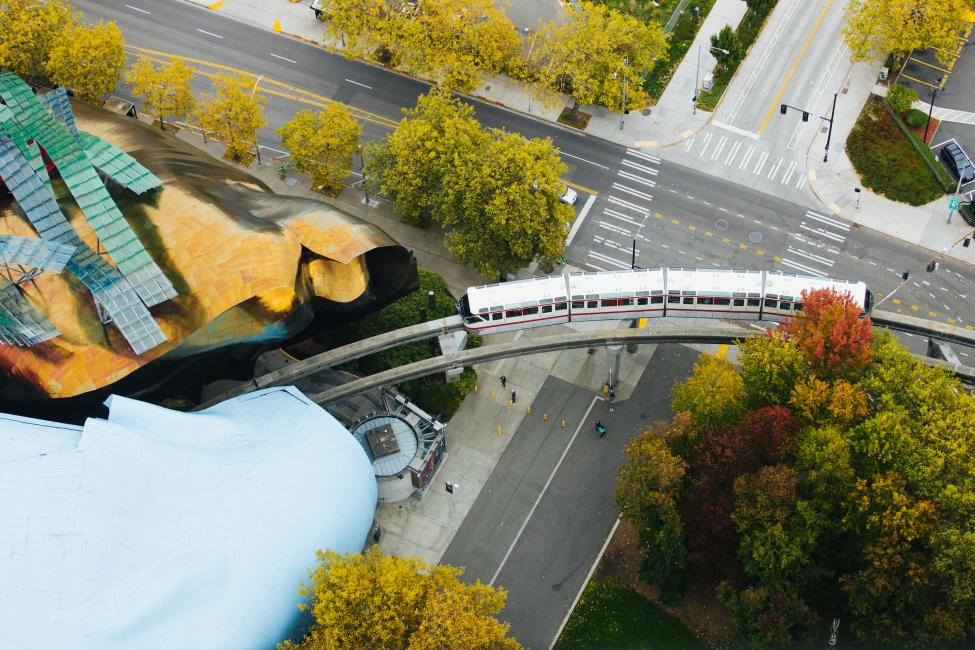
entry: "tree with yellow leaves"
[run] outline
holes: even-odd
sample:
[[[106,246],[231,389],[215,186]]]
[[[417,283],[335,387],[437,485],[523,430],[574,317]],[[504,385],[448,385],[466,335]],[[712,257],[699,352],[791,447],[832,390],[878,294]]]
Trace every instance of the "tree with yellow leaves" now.
[[[168,65],[158,68],[150,61],[140,58],[125,74],[126,82],[130,85],[133,96],[142,98],[144,109],[158,114],[160,130],[164,128],[164,118],[169,115],[176,117],[184,116],[192,112],[196,104],[190,83],[195,72],[179,58],[173,58]]]
[[[458,580],[464,570],[455,567],[429,564],[418,558],[402,558],[383,555],[377,546],[363,553],[342,555],[330,551],[317,553],[320,563],[311,574],[311,583],[302,585],[298,593],[309,600],[299,608],[311,610],[315,622],[306,637],[297,643],[286,641],[278,645],[279,650],[319,650],[345,648],[380,648],[391,650],[437,650],[443,648],[463,648],[467,650],[518,650],[522,646],[507,634],[510,626],[494,618],[504,606],[506,591],[476,582],[469,586]]]
[[[968,0],[852,0],[846,7],[846,26],[842,29],[845,42],[850,49],[852,61],[861,61],[891,53],[902,55],[916,49],[931,47],[936,48],[936,57],[946,64],[950,61],[958,43],[957,39],[971,5]]]
[[[236,162],[249,162],[251,149],[256,146],[257,131],[266,124],[262,109],[265,98],[256,94],[257,84],[242,75],[236,77],[220,74],[214,79],[215,93],[205,95],[197,110],[197,114],[201,127],[216,136],[226,144],[225,159]]]
[[[100,23],[92,25],[76,25],[64,30],[62,36],[50,52],[46,67],[48,77],[53,83],[71,89],[80,97],[91,102],[100,102],[103,96],[113,91],[119,82],[126,57],[123,48],[122,33],[114,22]]]
[[[319,186],[328,191],[341,190],[343,180],[347,178],[354,165],[354,158],[358,148],[362,127],[342,104],[333,102],[317,115],[311,111],[300,111],[277,131],[285,147],[291,154],[291,162],[297,171],[309,174],[314,185]]]
[[[582,13],[574,13],[567,22],[545,24],[528,63],[537,71],[537,88],[544,98],[551,98],[552,91],[568,94],[579,104],[600,103],[614,110],[640,108],[646,105],[648,98],[642,87],[641,73],[651,70],[655,61],[667,52],[667,41],[659,23],[645,23],[608,7],[582,2]]]
[[[62,32],[80,22],[81,15],[73,11],[73,7],[62,0],[51,0],[42,3],[37,0],[4,0],[0,5],[0,49],[0,69],[7,69],[26,79],[45,80],[47,75],[46,64],[51,50],[63,40]]]

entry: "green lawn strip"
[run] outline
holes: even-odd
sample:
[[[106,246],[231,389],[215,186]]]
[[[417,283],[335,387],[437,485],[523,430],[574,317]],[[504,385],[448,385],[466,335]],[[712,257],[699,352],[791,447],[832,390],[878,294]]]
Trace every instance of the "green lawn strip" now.
[[[738,37],[747,56],[750,49],[761,32],[768,17],[777,2],[771,2],[764,11],[755,11],[749,7],[736,29]],[[712,89],[699,93],[697,107],[706,111],[714,111],[728,85],[735,74],[740,62],[721,67],[718,72],[714,74]]]
[[[911,144],[907,137],[897,126],[892,116],[880,103],[880,99],[873,99],[867,102],[846,142],[847,153],[863,184],[872,190],[892,200],[916,206],[925,204],[942,196],[944,192],[935,180],[920,154]],[[925,145],[922,150],[930,151]]]
[[[955,182],[945,167],[942,165],[933,151],[921,138],[914,134],[911,130],[895,112],[893,119],[899,122],[903,129],[907,138],[913,141],[919,151],[931,164],[929,171],[933,169],[935,174],[939,177],[942,190],[947,191],[945,188],[954,188]]]
[[[644,82],[644,87],[653,100],[658,100],[662,95],[674,73],[691,46],[701,25],[714,4],[715,0],[701,0],[695,3],[700,9],[700,18],[695,17],[693,10],[690,6],[686,7],[677,22],[668,39],[669,46],[666,58],[658,61]]]
[[[593,649],[598,648],[668,650],[707,650],[710,646],[695,636],[686,626],[635,590],[607,581],[590,581],[555,646],[555,650]]]

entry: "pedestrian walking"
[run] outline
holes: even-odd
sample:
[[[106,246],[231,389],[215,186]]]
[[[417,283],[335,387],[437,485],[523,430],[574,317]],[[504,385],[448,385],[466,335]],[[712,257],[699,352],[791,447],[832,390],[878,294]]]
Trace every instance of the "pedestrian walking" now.
[[[502,375],[500,378],[500,381],[502,385],[502,389],[506,387],[506,380],[507,382],[506,376]]]

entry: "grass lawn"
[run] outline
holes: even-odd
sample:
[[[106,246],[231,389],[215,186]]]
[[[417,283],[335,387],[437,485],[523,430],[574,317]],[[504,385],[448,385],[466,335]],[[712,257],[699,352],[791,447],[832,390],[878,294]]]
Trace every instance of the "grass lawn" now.
[[[707,650],[711,647],[700,640],[682,623],[633,589],[619,586],[613,582],[592,580],[586,588],[556,645],[554,650],[599,649]]]
[[[846,142],[847,153],[863,184],[872,190],[892,200],[916,206],[925,204],[944,195],[942,188],[935,180],[920,154],[913,148],[909,139],[898,128],[890,114],[881,106],[879,98],[872,98],[865,106]]]

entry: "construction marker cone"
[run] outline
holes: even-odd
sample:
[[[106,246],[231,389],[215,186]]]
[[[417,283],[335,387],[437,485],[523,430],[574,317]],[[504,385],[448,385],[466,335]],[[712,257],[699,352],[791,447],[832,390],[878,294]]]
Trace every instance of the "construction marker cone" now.
[[[564,418],[561,422],[561,428],[564,429],[565,429],[566,425]]]
[[[501,426],[498,426],[497,430],[497,434],[500,438],[502,435],[502,430]]]
[[[532,411],[532,407],[530,406],[528,406],[527,409],[527,414],[530,415],[531,415]]]

